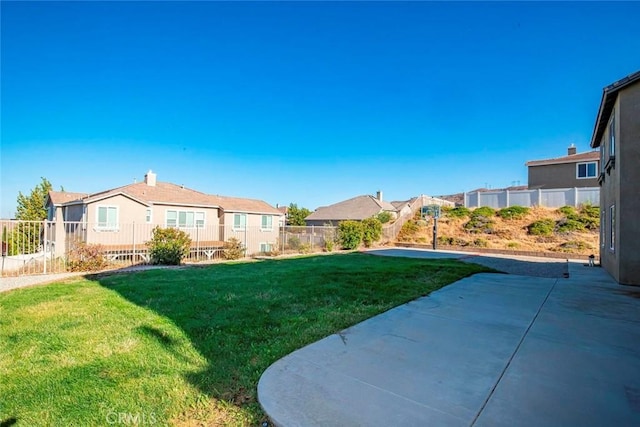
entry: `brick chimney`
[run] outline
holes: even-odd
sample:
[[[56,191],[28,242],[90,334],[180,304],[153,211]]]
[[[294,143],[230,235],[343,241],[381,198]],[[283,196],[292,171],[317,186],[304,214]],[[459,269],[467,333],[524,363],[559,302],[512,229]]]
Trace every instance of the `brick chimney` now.
[[[155,186],[156,184],[156,174],[151,171],[150,169],[144,177],[144,182],[149,186]]]
[[[568,155],[575,155],[577,151],[575,146],[576,145],[572,143],[568,148]]]

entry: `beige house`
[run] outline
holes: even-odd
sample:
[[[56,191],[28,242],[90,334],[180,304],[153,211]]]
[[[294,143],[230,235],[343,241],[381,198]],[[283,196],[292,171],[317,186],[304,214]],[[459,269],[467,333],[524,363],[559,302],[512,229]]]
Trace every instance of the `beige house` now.
[[[231,237],[242,235],[247,254],[261,252],[261,246],[275,243],[278,238],[278,228],[283,216],[277,209],[260,200],[236,198],[205,194],[179,185],[157,181],[156,173],[149,171],[143,181],[93,194],[73,193],[51,191],[46,201],[50,221],[55,223],[54,232],[50,239],[54,252],[61,256],[77,241],[101,245],[108,251],[117,254],[124,253],[128,255],[144,254],[146,241],[150,240],[154,227],[176,227],[188,233],[192,240],[192,249],[211,254]]]
[[[599,150],[602,169],[599,173],[601,217],[601,239],[600,255],[601,265],[621,284],[640,285],[640,225],[638,221],[640,210],[640,70],[604,88],[591,140],[591,147]]]
[[[598,176],[600,169],[600,156],[598,151],[577,153],[576,147],[572,144],[569,148],[566,156],[552,158],[539,160],[528,161],[526,165],[528,169],[528,189],[550,189],[561,188],[594,187],[598,187]]]
[[[321,207],[305,218],[305,222],[307,226],[313,226],[336,225],[341,221],[348,220],[362,220],[373,217],[383,212],[389,212],[395,220],[403,207],[396,207],[392,203],[382,200],[382,192],[378,191],[376,196],[368,195],[358,196],[329,206]]]

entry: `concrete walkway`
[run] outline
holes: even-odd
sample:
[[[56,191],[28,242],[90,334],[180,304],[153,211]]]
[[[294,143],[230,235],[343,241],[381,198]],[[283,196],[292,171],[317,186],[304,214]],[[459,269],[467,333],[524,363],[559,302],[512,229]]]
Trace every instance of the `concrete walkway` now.
[[[481,274],[461,280],[434,293],[389,311],[299,350],[281,359],[266,370],[258,385],[258,400],[277,426],[640,426],[640,289],[617,285],[602,269],[569,263],[569,279],[496,274]]]

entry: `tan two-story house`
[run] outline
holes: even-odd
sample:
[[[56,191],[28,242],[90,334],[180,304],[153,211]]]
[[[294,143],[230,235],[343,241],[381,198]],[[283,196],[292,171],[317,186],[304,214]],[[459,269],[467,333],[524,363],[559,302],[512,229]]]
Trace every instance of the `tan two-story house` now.
[[[591,141],[591,147],[599,150],[602,169],[599,175],[599,183],[601,187],[601,244],[600,253],[601,265],[621,284],[640,285],[640,102],[640,70],[604,88],[596,119]]]
[[[526,165],[528,169],[528,189],[550,189],[561,188],[594,187],[598,187],[598,176],[600,168],[600,156],[598,151],[594,151],[578,153],[576,147],[572,144],[568,149],[567,155],[559,157],[539,160],[528,161]]]
[[[100,245],[111,253],[143,253],[146,248],[145,243],[151,239],[153,227],[177,227],[186,232],[192,240],[192,249],[210,254],[232,236],[242,241],[248,255],[261,252],[278,242],[278,226],[283,220],[283,215],[275,208],[261,200],[237,198],[206,194],[180,185],[158,181],[155,173],[148,171],[143,181],[92,194],[51,191],[47,198],[48,220],[55,223],[53,234],[50,238],[53,251],[61,257],[78,241]]]

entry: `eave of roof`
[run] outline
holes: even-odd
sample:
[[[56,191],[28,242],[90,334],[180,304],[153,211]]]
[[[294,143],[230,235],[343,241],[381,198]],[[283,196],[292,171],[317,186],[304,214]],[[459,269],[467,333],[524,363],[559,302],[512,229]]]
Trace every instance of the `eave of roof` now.
[[[590,145],[593,149],[599,147],[605,130],[608,124],[611,113],[616,100],[618,92],[622,89],[639,81],[640,81],[640,70],[619,80],[604,88],[600,105],[595,123]]]
[[[600,157],[598,151],[591,151],[589,152],[581,153],[555,158],[529,161],[525,164],[527,167],[548,165],[559,164],[576,163],[586,161],[598,161]]]

